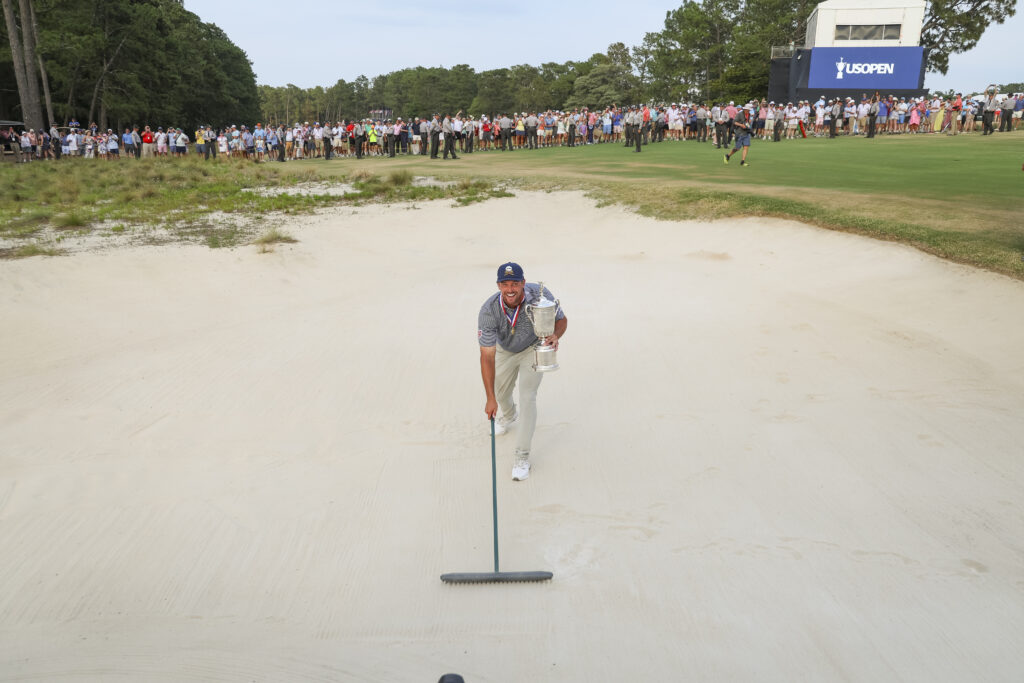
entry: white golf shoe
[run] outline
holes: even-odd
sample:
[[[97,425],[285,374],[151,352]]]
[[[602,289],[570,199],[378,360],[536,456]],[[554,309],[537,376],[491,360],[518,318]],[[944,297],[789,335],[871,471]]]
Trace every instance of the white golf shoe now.
[[[512,414],[511,418],[503,416],[495,420],[495,435],[498,436],[502,435],[508,432],[509,427],[515,423],[518,419],[518,410]]]
[[[530,473],[530,463],[527,456],[518,455],[512,470],[512,479],[515,481],[522,481],[528,478]]]

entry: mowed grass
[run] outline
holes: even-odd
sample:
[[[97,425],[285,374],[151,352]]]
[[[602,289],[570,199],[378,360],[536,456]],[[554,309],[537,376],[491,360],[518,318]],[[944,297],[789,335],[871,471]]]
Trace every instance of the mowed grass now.
[[[930,135],[881,136],[873,140],[842,137],[832,140],[820,138],[773,143],[755,140],[749,154],[750,168],[739,168],[738,157],[728,165],[723,164],[723,150],[695,142],[667,142],[645,145],[639,155],[621,145],[605,144],[573,148],[552,148],[535,151],[487,152],[461,155],[457,162],[430,162],[421,157],[397,157],[393,159],[368,159],[369,164],[398,164],[417,173],[462,173],[467,167],[475,173],[495,173],[513,177],[577,178],[679,182],[734,186],[738,183],[775,188],[799,197],[807,190],[839,191],[859,195],[911,196],[924,199],[947,200],[959,198],[1004,208],[1021,208],[1024,202],[1021,190],[1024,130],[1016,133],[983,137],[978,134],[953,137]]]
[[[510,182],[523,189],[584,189],[600,202],[626,204],[651,217],[674,220],[756,216],[791,218],[819,226],[905,243],[941,257],[1024,279],[1024,131],[1020,132],[986,137],[930,135],[798,140],[775,143],[754,141],[747,167],[722,163],[723,150],[690,141],[644,145],[642,154],[613,144],[507,152],[479,152],[448,162],[415,156],[263,164],[206,162],[196,159],[109,163],[80,161],[0,167],[0,183],[10,191],[0,194],[0,237],[30,237],[46,226],[67,230],[86,230],[102,221],[177,226],[183,237],[198,236],[211,246],[231,246],[254,238],[243,231],[210,226],[213,211],[259,217],[269,212],[298,213],[333,204],[454,198],[458,206],[508,194],[499,187]],[[345,181],[354,187],[345,196],[265,194],[248,190],[305,183]],[[429,176],[460,181],[446,188],[413,185],[413,176]]]
[[[672,220],[756,216],[790,218],[831,229],[843,230],[909,244],[935,255],[1024,279],[1024,131],[991,136],[900,135],[875,138],[814,138],[776,143],[755,141],[749,154],[750,167],[740,167],[736,156],[728,165],[723,163],[724,150],[693,142],[666,142],[644,146],[639,155],[619,144],[463,155],[455,162],[432,162],[420,156],[368,161],[369,166],[406,168],[415,174],[501,178],[535,189],[584,189],[601,201],[632,206],[645,215]],[[339,162],[340,172],[349,162]]]

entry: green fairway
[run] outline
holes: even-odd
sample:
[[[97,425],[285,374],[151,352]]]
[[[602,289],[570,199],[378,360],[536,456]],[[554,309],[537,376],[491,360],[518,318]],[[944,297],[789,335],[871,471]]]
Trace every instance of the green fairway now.
[[[736,156],[729,165],[723,164],[723,152],[709,143],[667,142],[646,145],[639,155],[621,145],[602,144],[574,148],[478,152],[455,161],[430,160],[425,157],[374,158],[326,164],[321,161],[300,162],[299,167],[326,167],[330,173],[345,174],[354,165],[377,172],[399,166],[419,175],[487,177],[511,180],[533,188],[579,188],[591,191],[597,199],[635,206],[643,214],[667,219],[712,218],[747,215],[787,217],[832,229],[845,230],[906,243],[942,257],[1024,278],[1024,171],[1024,131],[1005,135],[984,136],[906,135],[865,138],[814,138],[776,143],[755,141],[749,154],[750,167],[740,167]]]
[[[1017,145],[997,144],[996,138],[935,139],[924,136],[904,136],[884,137],[873,140],[842,138],[832,140],[821,138],[776,143],[755,141],[749,155],[750,169],[736,169],[738,157],[728,166],[722,163],[723,150],[695,143],[664,143],[647,146],[638,158],[620,158],[619,150],[600,149],[603,166],[597,173],[614,174],[622,164],[637,164],[634,171],[647,177],[733,184],[739,181],[756,185],[806,189],[814,188],[873,195],[911,195],[916,197],[944,200],[959,196],[971,200],[983,199],[1003,208],[1021,207],[1021,176],[1005,172],[1007,168],[1018,171],[1024,152],[1023,135],[1016,139]],[[664,164],[654,168],[649,164]]]
[[[709,143],[666,142],[644,146],[640,155],[618,144],[501,152],[479,152],[446,161],[420,156],[302,161],[283,164],[170,159],[108,163],[79,159],[0,168],[0,183],[10,191],[0,198],[0,237],[30,239],[48,225],[62,230],[89,230],[102,221],[123,221],[125,225],[184,222],[212,247],[244,243],[246,235],[207,235],[217,227],[202,222],[213,210],[260,217],[272,212],[301,212],[324,206],[350,203],[451,198],[463,203],[502,195],[487,189],[495,183],[509,183],[526,189],[585,189],[601,202],[627,204],[646,215],[667,219],[775,216],[906,243],[940,256],[1024,279],[1024,131],[1005,135],[952,137],[931,135],[796,140],[777,143],[754,141],[746,168],[736,158],[724,165],[722,152]],[[260,196],[245,189],[323,180],[356,181],[356,191],[343,196]],[[451,189],[411,187],[411,175],[463,180]],[[6,252],[8,256],[31,255],[35,251],[23,248]]]
[[[730,165],[723,164],[723,151],[708,143],[668,142],[647,145],[639,155],[620,145],[603,144],[574,148],[557,148],[534,151],[484,152],[461,156],[458,162],[428,161],[421,157],[363,160],[367,164],[413,164],[422,173],[475,172],[525,178],[543,177],[556,181],[564,177],[619,180],[654,180],[727,186],[739,183],[779,189],[783,196],[796,199],[813,199],[812,189],[873,196],[879,195],[940,201],[964,201],[982,208],[1017,211],[1024,207],[1024,172],[1024,131],[1008,135],[985,137],[976,134],[954,137],[927,135],[882,136],[871,141],[861,138],[815,138],[777,143],[754,141],[749,156],[750,168],[740,168],[736,157]]]

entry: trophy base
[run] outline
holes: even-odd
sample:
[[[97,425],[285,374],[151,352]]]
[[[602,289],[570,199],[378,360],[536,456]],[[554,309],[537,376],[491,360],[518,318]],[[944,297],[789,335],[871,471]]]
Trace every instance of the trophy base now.
[[[545,345],[535,346],[535,362],[532,367],[537,372],[550,372],[560,369],[556,357],[556,351],[553,347]]]

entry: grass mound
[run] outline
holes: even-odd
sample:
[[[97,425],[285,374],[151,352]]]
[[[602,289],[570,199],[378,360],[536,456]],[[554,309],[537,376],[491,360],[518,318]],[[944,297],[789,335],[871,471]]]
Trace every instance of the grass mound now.
[[[0,184],[10,189],[0,195],[0,239],[35,238],[46,228],[64,231],[81,230],[106,223],[115,225],[106,235],[122,233],[129,227],[162,228],[160,241],[200,242],[212,248],[232,247],[258,240],[256,224],[269,216],[307,213],[326,206],[378,202],[416,201],[449,198],[470,202],[507,195],[494,191],[490,181],[470,180],[451,187],[413,185],[414,174],[406,169],[394,169],[384,177],[361,167],[347,177],[355,191],[344,194],[297,192],[260,192],[270,188],[335,183],[340,178],[330,170],[346,168],[340,164],[329,169],[309,162],[282,164],[255,164],[228,159],[208,162],[195,156],[182,159],[153,159],[104,162],[82,159],[66,159],[59,162],[0,167]]]

